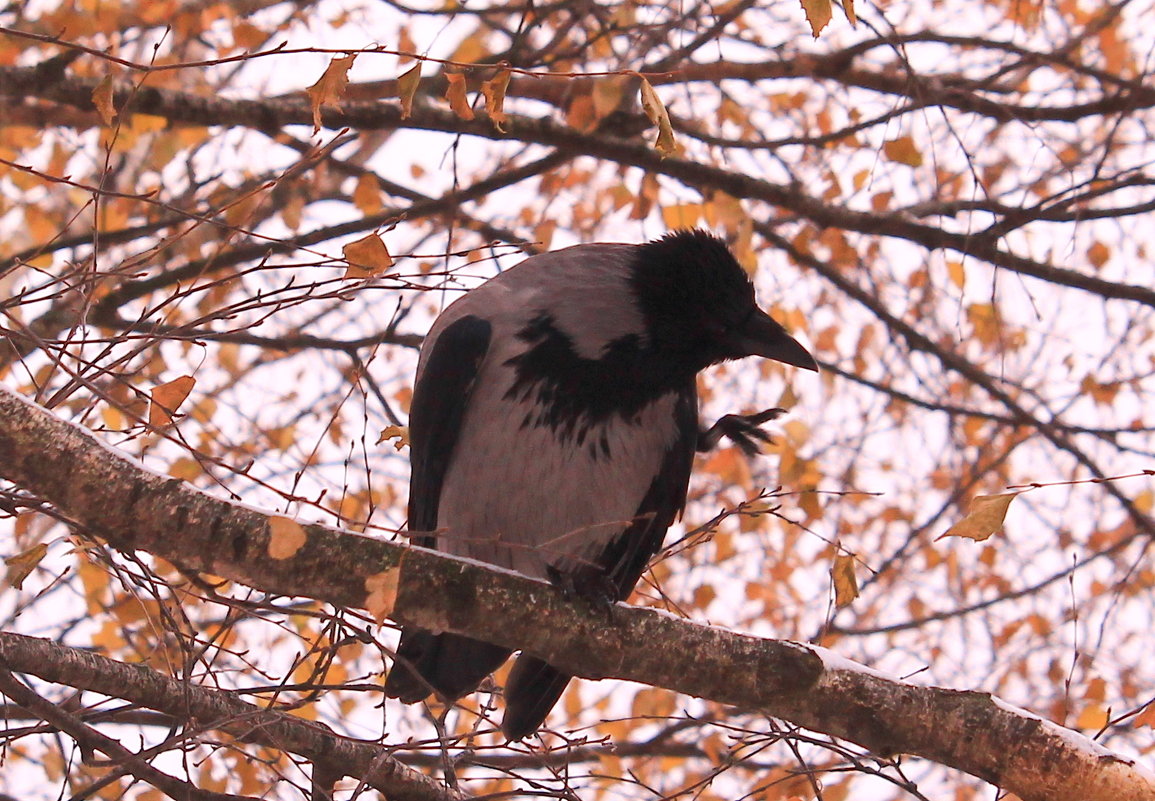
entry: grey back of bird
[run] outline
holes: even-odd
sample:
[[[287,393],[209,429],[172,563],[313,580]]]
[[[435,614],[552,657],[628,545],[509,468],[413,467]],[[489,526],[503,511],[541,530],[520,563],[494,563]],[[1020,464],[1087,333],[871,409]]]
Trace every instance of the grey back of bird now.
[[[463,328],[487,329],[486,343],[468,387],[468,396],[436,491],[415,464],[410,504],[410,527],[438,532],[418,543],[546,580],[591,571],[605,576],[617,601],[628,595],[684,501],[696,433],[696,398],[693,377],[619,409],[612,400],[615,395],[614,374],[594,371],[585,377],[588,402],[555,396],[572,388],[550,384],[550,370],[567,370],[566,360],[598,361],[613,344],[648,336],[625,268],[637,246],[599,243],[531,257],[459,299],[440,315],[423,345],[413,403],[411,438],[415,451],[424,447],[417,409],[446,388],[430,380],[443,337],[460,338]],[[508,657],[509,650],[456,635],[406,631],[399,649],[402,667],[391,672],[385,691],[408,702],[426,696],[431,688],[449,699],[469,693]],[[571,678],[532,656],[521,655],[506,685],[503,730],[513,740],[538,728]],[[551,362],[554,345],[561,346],[560,356]]]
[[[600,603],[626,599],[683,507],[694,453],[727,436],[751,454],[767,435],[756,427],[782,411],[774,409],[755,415],[726,415],[707,431],[698,431],[696,373],[709,365],[753,355],[816,371],[815,359],[755,302],[753,283],[723,242],[704,231],[681,231],[641,245],[583,245],[533,257],[466,295],[439,316],[422,349],[410,416],[411,468],[409,521],[418,543],[547,579],[567,591]],[[509,656],[509,649],[454,635],[405,630],[385,691],[412,703],[433,691],[450,700],[471,691]],[[506,683],[503,733],[515,740],[538,728],[570,678],[531,654],[521,654]]]

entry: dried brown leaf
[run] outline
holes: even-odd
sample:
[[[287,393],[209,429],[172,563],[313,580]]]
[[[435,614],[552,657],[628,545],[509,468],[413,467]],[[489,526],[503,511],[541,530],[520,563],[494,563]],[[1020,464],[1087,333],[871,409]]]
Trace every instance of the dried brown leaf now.
[[[314,132],[320,131],[321,126],[321,109],[326,106],[340,110],[340,102],[348,83],[348,73],[357,55],[356,53],[346,56],[333,58],[320,78],[306,90],[311,102],[313,116]]]
[[[344,278],[349,279],[358,279],[376,276],[389,269],[394,264],[393,260],[380,236],[374,233],[341,248],[348,265]]]
[[[150,394],[149,415],[149,424],[155,426],[165,426],[173,423],[173,415],[188,396],[196,383],[195,378],[185,375],[153,388]]]
[[[410,116],[415,95],[420,84],[422,62],[418,61],[415,65],[398,78],[398,93],[401,104],[401,113],[402,119],[406,119]]]
[[[112,78],[107,74],[97,85],[92,93],[92,101],[104,125],[111,126],[117,114],[113,100]]]
[[[503,133],[507,132],[505,126],[508,121],[508,116],[504,111],[504,102],[511,75],[510,69],[503,69],[492,79],[485,81],[482,85],[482,93],[484,97],[487,112],[497,130]]]
[[[300,524],[290,518],[279,516],[270,516],[269,521],[270,536],[267,551],[270,557],[275,560],[287,559],[293,556],[303,547],[307,540],[306,532]]]
[[[986,496],[975,496],[965,517],[951,527],[937,539],[948,537],[962,537],[981,542],[986,540],[1002,528],[1010,503],[1020,493],[1006,493]]]
[[[13,556],[5,558],[4,561],[8,568],[6,576],[6,582],[16,589],[21,589],[23,582],[43,559],[47,553],[48,548],[47,544],[40,543]]]
[[[407,426],[398,426],[394,425],[386,427],[382,430],[376,443],[378,444],[395,439],[394,448],[399,451],[409,444],[409,430]]]
[[[473,120],[475,116],[467,98],[465,76],[460,73],[445,73],[448,84],[445,97],[454,113],[464,120]]]
[[[648,80],[642,77],[641,92],[641,100],[643,110],[650,122],[658,128],[658,134],[654,144],[656,150],[663,156],[668,156],[677,152],[677,145],[666,108]]]
[[[379,624],[392,614],[396,601],[400,576],[400,565],[367,577],[365,581],[366,596],[365,607]]]
[[[855,556],[841,553],[836,555],[831,571],[835,592],[835,603],[837,608],[841,609],[847,607],[858,597],[859,593],[854,567],[855,563]]]
[[[832,0],[799,0],[812,31],[812,35],[817,38],[823,29],[828,25],[832,18]]]

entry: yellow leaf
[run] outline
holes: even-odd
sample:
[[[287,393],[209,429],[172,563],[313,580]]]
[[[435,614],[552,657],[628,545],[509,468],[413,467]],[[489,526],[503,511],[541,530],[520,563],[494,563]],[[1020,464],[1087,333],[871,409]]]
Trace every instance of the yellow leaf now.
[[[651,687],[646,687],[636,692],[632,702],[631,717],[667,717],[677,712],[677,698],[674,693],[666,689]]]
[[[400,573],[400,566],[369,576],[365,581],[366,596],[365,607],[379,624],[392,614],[397,598]]]
[[[590,96],[592,104],[594,118],[599,121],[620,108],[631,80],[626,76],[602,76],[595,79]]]
[[[18,590],[22,588],[22,583],[46,555],[48,548],[47,544],[40,543],[18,554],[3,559],[8,568],[6,578],[8,584]]]
[[[380,189],[375,175],[369,172],[365,172],[359,177],[352,197],[354,204],[361,213],[367,216],[372,215],[382,210],[383,206]]]
[[[1092,703],[1082,709],[1075,722],[1075,728],[1093,731],[1098,731],[1103,729],[1107,724],[1109,720],[1109,711],[1097,703]]]
[[[832,18],[832,0],[801,0],[801,4],[811,28],[813,35],[816,39]]]
[[[948,275],[952,283],[961,290],[965,288],[965,271],[964,266],[961,262],[955,261],[948,261],[947,264]]]
[[[1155,702],[1149,702],[1145,709],[1139,715],[1135,717],[1132,724],[1134,728],[1145,726],[1155,729]]]
[[[156,133],[164,130],[170,125],[170,121],[167,117],[140,113],[132,113],[130,121],[130,125],[133,132],[138,134],[149,133]]]
[[[195,385],[195,378],[185,375],[153,388],[150,394],[149,415],[149,423],[153,426],[164,426],[172,423],[174,414],[187,397]]]
[[[1001,322],[997,309],[993,304],[985,303],[975,303],[967,307],[966,311],[967,317],[973,328],[975,337],[982,345],[993,346],[999,342]]]
[[[389,426],[382,430],[375,444],[380,444],[383,442],[395,439],[397,440],[394,444],[395,449],[399,451],[409,444],[409,431],[407,426],[397,426]]]
[[[321,129],[321,109],[325,106],[340,110],[340,100],[344,93],[348,83],[348,73],[357,55],[356,53],[342,57],[336,57],[332,59],[322,75],[314,84],[305,90],[310,98],[313,115],[314,133]]]
[[[290,518],[278,516],[269,517],[269,524],[270,536],[267,548],[268,555],[275,560],[282,560],[290,558],[298,552],[307,540],[306,532],[300,524]]]
[[[463,40],[450,57],[452,62],[473,64],[489,59],[490,51],[485,41],[487,32],[483,29],[479,29]]]
[[[667,156],[676,152],[677,147],[667,110],[648,80],[643,77],[641,87],[641,100],[643,110],[650,122],[658,128],[658,133],[654,146],[661,156]]]
[[[200,477],[204,472],[199,462],[195,459],[188,457],[182,457],[173,461],[167,472],[169,476],[186,481],[192,481]]]
[[[475,116],[467,98],[465,80],[465,76],[460,73],[445,73],[448,84],[445,96],[455,114],[465,120],[473,120]]]
[[[106,75],[98,84],[92,93],[92,101],[104,125],[111,126],[117,114],[113,101],[112,80],[111,76]]]
[[[271,446],[281,451],[286,451],[296,443],[296,428],[295,424],[289,424],[284,426],[276,427],[266,430],[264,433]]]
[[[737,447],[720,448],[710,456],[703,467],[703,470],[717,476],[727,485],[734,485],[748,488],[752,483],[752,478],[749,461],[744,458]]]
[[[344,246],[342,250],[348,265],[344,278],[349,279],[357,279],[370,277],[380,274],[393,265],[393,260],[380,236],[374,233]]]
[[[418,61],[415,65],[398,78],[398,93],[401,104],[401,113],[402,119],[406,119],[410,116],[415,95],[420,83],[422,62]]]
[[[904,136],[884,142],[883,149],[884,153],[889,160],[913,167],[920,167],[923,163],[923,158],[912,137]]]
[[[698,222],[703,212],[703,205],[699,203],[688,203],[684,204],[676,204],[662,207],[662,214],[663,220],[668,230],[693,228]]]
[[[510,80],[511,74],[508,69],[503,69],[493,78],[484,82],[482,86],[482,92],[485,100],[486,110],[496,129],[502,133],[506,132],[505,124],[508,120],[508,116],[504,111],[503,106],[506,93]]]
[[[841,554],[836,555],[831,571],[835,592],[835,603],[837,608],[842,609],[849,605],[858,597],[859,591],[855,574],[854,565],[855,559],[853,555]]]
[[[954,536],[968,538],[977,541],[984,541],[1002,528],[1010,503],[1020,493],[1005,493],[991,496],[976,496],[973,500],[966,516],[951,527],[937,539]]]
[[[1155,505],[1155,493],[1150,490],[1143,490],[1135,496],[1133,503],[1134,507],[1142,514],[1150,514]]]

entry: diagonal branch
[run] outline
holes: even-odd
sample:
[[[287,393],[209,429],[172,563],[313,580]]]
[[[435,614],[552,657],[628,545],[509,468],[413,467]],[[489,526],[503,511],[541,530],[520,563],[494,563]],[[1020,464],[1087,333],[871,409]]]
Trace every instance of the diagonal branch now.
[[[992,264],[1051,283],[1076,288],[1107,298],[1125,299],[1155,307],[1155,290],[1145,286],[1114,282],[1022,256],[1001,248],[998,231],[977,235],[966,232],[957,233],[892,214],[881,214],[829,204],[807,194],[802,187],[775,183],[727,169],[685,159],[663,156],[640,140],[580,131],[550,119],[511,115],[501,131],[482,110],[471,120],[464,120],[449,110],[415,103],[411,114],[403,119],[399,103],[349,101],[339,110],[325,107],[321,114],[322,126],[333,129],[352,127],[363,131],[411,128],[544,145],[568,154],[582,154],[672,177],[696,189],[720,189],[734,197],[760,200],[804,217],[820,227],[835,227],[867,234],[905,239],[931,250],[942,248],[984,259]],[[248,100],[201,96],[144,86],[114,92],[115,107],[163,117],[173,122],[203,125],[230,125],[264,129],[313,124],[313,109],[304,99]],[[18,91],[84,109],[91,109],[95,81],[73,78],[39,89],[34,68],[0,67],[0,86],[7,84],[9,93]],[[1155,104],[1155,90],[1142,88],[1070,109],[1072,119]],[[956,105],[966,110],[986,102],[966,93],[974,102]],[[943,94],[951,95],[959,90],[943,88]],[[926,105],[926,99],[918,96],[919,105]]]
[[[610,617],[565,599],[549,585],[508,572],[418,548],[409,548],[318,525],[305,525],[306,541],[288,556],[271,546],[269,516],[251,507],[214,498],[178,480],[147,471],[79,427],[71,425],[9,391],[0,388],[0,475],[56,505],[65,514],[121,550],[144,550],[196,570],[213,573],[265,591],[310,597],[340,605],[363,607],[409,625],[464,634],[539,655],[566,672],[586,678],[623,678],[762,712],[859,744],[879,754],[912,753],[965,771],[1017,793],[1025,801],[1146,801],[1155,796],[1155,775],[1078,734],[980,693],[918,686],[892,679],[812,646],[755,637],[679,620],[660,612],[617,605]]]
[[[358,779],[396,801],[461,801],[461,797],[427,775],[403,766],[381,746],[337,735],[325,726],[247,703],[234,695],[169,678],[143,665],[129,665],[97,654],[14,633],[0,632],[0,664],[13,671],[34,675],[43,680],[122,699],[145,708],[163,712],[179,720],[195,720],[200,729],[225,731],[240,740],[290,752]],[[104,739],[92,740],[98,733],[68,714],[17,682],[11,675],[0,671],[0,691],[53,725],[115,758],[130,760]],[[127,761],[129,771],[160,788],[167,787],[156,777],[138,772],[134,761]]]

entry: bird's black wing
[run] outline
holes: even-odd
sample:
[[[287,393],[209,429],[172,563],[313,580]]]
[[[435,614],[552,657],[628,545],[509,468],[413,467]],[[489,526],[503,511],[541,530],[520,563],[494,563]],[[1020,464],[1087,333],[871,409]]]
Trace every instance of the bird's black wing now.
[[[409,505],[409,528],[411,532],[431,532],[436,529],[440,494],[477,378],[492,337],[491,323],[470,314],[448,325],[435,340],[414,390],[409,421],[411,474]],[[397,651],[397,659],[383,687],[387,696],[400,698],[404,703],[413,703],[429,696],[431,689],[453,700],[471,691],[509,656],[510,650],[454,634],[437,634],[415,629],[404,630]],[[434,535],[413,537],[412,543],[426,547],[436,547]]]
[[[627,599],[652,557],[661,549],[667,529],[681,513],[684,507],[699,433],[696,386],[693,379],[679,392],[675,408],[678,436],[665,455],[660,468],[641,503],[631,525],[604,550],[597,563],[604,570],[618,592],[618,601]]]
[[[696,385],[692,379],[679,393],[675,408],[678,436],[665,455],[661,465],[639,507],[633,523],[608,545],[596,561],[596,566],[617,593],[617,600],[626,600],[653,556],[661,549],[667,529],[684,508],[693,461],[699,436]],[[518,740],[537,730],[562,694],[571,677],[536,657],[523,653],[514,664],[505,687],[506,710],[502,722],[502,732],[511,740]]]
[[[437,338],[423,368],[422,374],[414,389],[409,424],[411,472],[409,503],[409,531],[430,532],[436,529],[440,493],[481,363],[488,349],[492,332],[491,323],[471,315],[463,317],[446,327]],[[414,538],[415,544],[432,547],[432,537]]]

